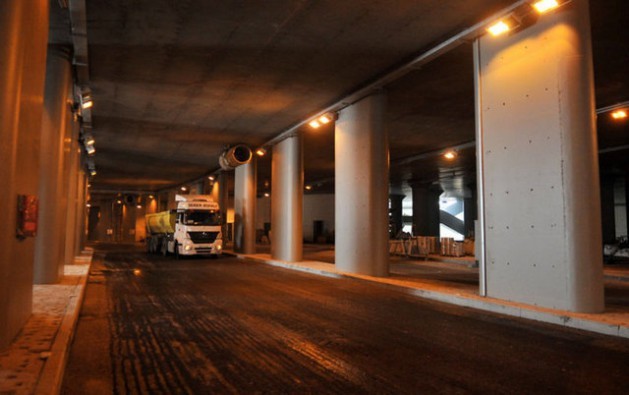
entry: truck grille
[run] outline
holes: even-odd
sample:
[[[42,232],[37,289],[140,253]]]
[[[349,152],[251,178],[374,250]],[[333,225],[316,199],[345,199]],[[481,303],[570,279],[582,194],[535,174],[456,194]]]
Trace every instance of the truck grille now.
[[[220,232],[188,232],[190,238],[192,242],[196,244],[207,243],[213,243],[217,237],[219,233]]]

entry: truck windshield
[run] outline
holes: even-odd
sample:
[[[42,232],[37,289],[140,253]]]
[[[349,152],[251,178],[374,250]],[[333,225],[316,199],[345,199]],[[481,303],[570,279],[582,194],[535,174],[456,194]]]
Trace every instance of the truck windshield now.
[[[213,211],[186,211],[184,218],[184,224],[189,225],[220,225],[220,216],[219,212]]]

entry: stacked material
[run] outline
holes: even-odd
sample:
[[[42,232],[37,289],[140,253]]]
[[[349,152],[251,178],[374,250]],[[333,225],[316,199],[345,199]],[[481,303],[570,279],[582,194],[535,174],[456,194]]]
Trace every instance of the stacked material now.
[[[442,256],[452,256],[459,257],[464,256],[464,246],[462,242],[457,242],[452,238],[443,237],[445,238],[441,238],[440,247],[440,251]]]

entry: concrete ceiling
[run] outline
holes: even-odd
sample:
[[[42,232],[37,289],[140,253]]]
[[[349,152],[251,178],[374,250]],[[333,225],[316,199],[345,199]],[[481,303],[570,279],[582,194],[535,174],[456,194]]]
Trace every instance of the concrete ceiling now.
[[[323,108],[461,30],[488,17],[514,1],[486,0],[447,0],[407,1],[345,0],[341,2],[305,0],[281,1],[131,0],[127,1],[90,0],[86,3],[91,87],[95,104],[92,115],[97,151],[95,158],[98,174],[91,183],[98,189],[157,190],[189,181],[218,168],[218,157],[225,146],[240,143],[258,146]],[[392,163],[392,180],[429,182],[463,176],[473,181],[474,148],[463,151],[459,161],[448,165],[435,155],[425,155],[416,162],[395,165],[405,158],[474,140],[474,102],[471,46],[466,44],[386,87],[389,95],[388,123]],[[603,106],[629,99],[629,53],[628,14],[625,2],[614,0],[591,1],[598,105]],[[329,189],[334,172],[333,129],[323,128],[316,131],[303,129],[306,145],[306,181]],[[629,144],[629,127],[598,122],[601,148]],[[268,157],[260,162],[260,183],[269,178],[270,167]],[[627,172],[628,164],[616,159],[612,164],[600,161],[616,172]],[[52,34],[60,37],[63,33],[58,19]]]

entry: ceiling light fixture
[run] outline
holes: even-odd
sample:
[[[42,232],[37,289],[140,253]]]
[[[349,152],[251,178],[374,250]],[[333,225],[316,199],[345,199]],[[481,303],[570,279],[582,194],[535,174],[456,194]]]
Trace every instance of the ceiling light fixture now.
[[[556,0],[541,0],[534,3],[533,6],[536,10],[537,12],[541,14],[549,11],[556,8],[560,5],[558,1]]]
[[[214,181],[215,179],[216,178],[212,175],[208,176],[208,178],[210,181]]]
[[[445,159],[451,160],[455,159],[458,155],[456,151],[452,150],[447,150],[443,155]]]
[[[94,155],[96,151],[94,145],[86,145],[85,148],[88,155]]]
[[[618,120],[625,119],[628,117],[627,111],[622,109],[618,109],[620,110],[613,111],[611,114],[611,115],[614,120]]]
[[[84,141],[85,145],[91,145],[95,144],[95,140],[93,136],[94,135],[88,134],[90,133],[85,133],[84,136]]]
[[[264,195],[264,197],[270,197],[270,194],[267,192],[265,192]]]
[[[336,113],[332,112],[329,112],[324,114],[309,122],[309,126],[310,126],[315,129],[316,129],[337,119]]]
[[[312,188],[312,186],[310,185],[306,185],[305,188],[307,190],[311,190]]]
[[[184,186],[183,185],[180,189],[180,190],[185,192],[186,190],[187,192],[187,188]]]
[[[505,22],[501,20],[490,26],[487,30],[488,32],[494,36],[498,36],[509,31],[511,29],[510,28]]]
[[[506,17],[494,23],[487,28],[488,32],[495,37],[503,34],[515,29],[520,26],[520,22],[518,18],[512,13]]]
[[[265,155],[267,151],[266,150],[265,148],[261,147],[257,149],[255,150],[257,151],[255,151],[257,155],[261,157]]]

